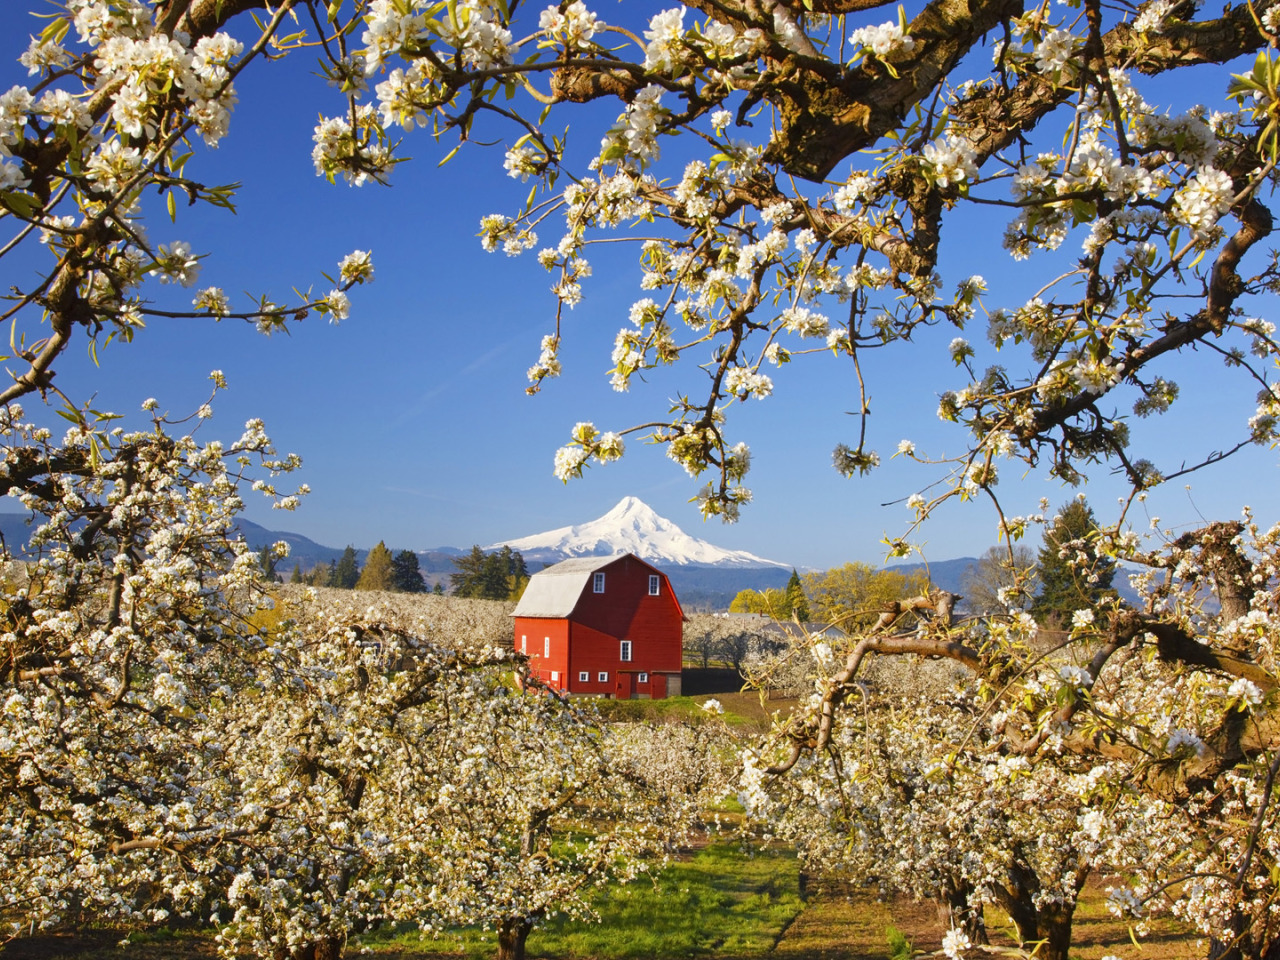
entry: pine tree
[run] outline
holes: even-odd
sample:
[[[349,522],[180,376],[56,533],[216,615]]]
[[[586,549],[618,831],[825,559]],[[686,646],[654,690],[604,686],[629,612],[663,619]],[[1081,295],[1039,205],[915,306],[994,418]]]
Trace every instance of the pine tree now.
[[[354,589],[359,579],[360,573],[354,548],[348,545],[335,566],[331,586],[346,589]]]
[[[456,558],[453,562],[458,571],[450,575],[453,596],[472,598],[483,596],[481,592],[486,558],[485,552],[475,544],[468,555]]]
[[[807,598],[797,571],[794,568],[785,588],[787,616],[794,618],[803,623],[810,620],[810,610]]]
[[[264,579],[271,583],[277,581],[276,568],[278,561],[272,549],[271,545],[264,545],[260,550],[258,554],[258,562],[263,574]]]
[[[398,592],[415,593],[421,593],[426,591],[426,585],[420,570],[420,564],[417,556],[412,550],[402,550],[395,554],[392,562],[393,568],[391,589]]]
[[[1042,623],[1067,624],[1075,610],[1094,607],[1102,599],[1115,593],[1110,588],[1115,572],[1115,561],[1096,552],[1098,526],[1094,513],[1082,496],[1062,506],[1056,519],[1045,531],[1044,544],[1039,554],[1040,590],[1032,606],[1031,614]]]
[[[487,599],[505,599],[509,591],[508,574],[508,562],[510,549],[505,547],[506,557],[499,553],[489,554],[485,559],[482,570],[478,591],[475,595]]]
[[[509,571],[509,579],[510,583],[507,599],[518,601],[523,593],[530,579],[530,575],[525,561],[520,551],[514,551],[511,557]]]
[[[300,584],[304,582],[304,578],[301,570],[300,563],[295,563],[295,566],[291,574],[289,582],[292,584]]]
[[[443,596],[445,592],[442,582],[437,581],[434,584],[431,591],[434,595]]]

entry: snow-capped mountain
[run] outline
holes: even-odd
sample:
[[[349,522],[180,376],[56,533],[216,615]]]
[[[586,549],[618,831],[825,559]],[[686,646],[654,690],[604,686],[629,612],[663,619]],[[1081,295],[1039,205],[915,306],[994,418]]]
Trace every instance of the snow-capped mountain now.
[[[662,517],[638,498],[627,496],[605,515],[595,520],[517,539],[500,542],[484,549],[491,551],[506,546],[521,553],[527,561],[552,561],[583,556],[603,556],[628,552],[652,563],[666,565],[789,569],[788,565],[765,559],[745,551],[726,550],[684,533],[676,524]]]

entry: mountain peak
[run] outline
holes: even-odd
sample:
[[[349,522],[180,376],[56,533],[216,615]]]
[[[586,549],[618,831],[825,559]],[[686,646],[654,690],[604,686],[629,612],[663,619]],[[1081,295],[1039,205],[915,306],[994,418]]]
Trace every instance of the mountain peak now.
[[[656,512],[639,498],[630,495],[625,497],[601,519],[612,519],[632,516],[643,517],[651,516],[657,518]]]
[[[753,567],[783,567],[787,565],[758,557],[745,551],[726,550],[684,533],[677,525],[659,515],[638,497],[627,496],[602,517],[588,522],[498,543],[486,548],[490,550],[506,546],[519,551],[528,559],[547,560],[586,556],[602,556],[620,553],[632,553],[647,561],[660,564]]]

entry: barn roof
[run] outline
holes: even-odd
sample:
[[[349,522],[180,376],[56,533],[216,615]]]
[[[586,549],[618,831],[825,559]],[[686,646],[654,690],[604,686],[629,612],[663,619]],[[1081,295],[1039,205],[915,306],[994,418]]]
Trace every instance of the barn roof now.
[[[535,573],[531,578],[512,616],[523,617],[564,618],[570,615],[595,572],[629,555],[623,553],[609,556],[599,556],[567,559]],[[634,558],[641,564],[658,571],[645,561]]]

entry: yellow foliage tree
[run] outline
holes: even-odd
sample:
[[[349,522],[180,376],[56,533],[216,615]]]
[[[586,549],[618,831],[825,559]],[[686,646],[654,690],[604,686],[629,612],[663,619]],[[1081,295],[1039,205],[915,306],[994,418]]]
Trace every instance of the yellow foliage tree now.
[[[382,540],[370,551],[354,589],[369,591],[391,591],[394,587],[394,567],[392,554]]]
[[[809,599],[815,619],[837,623],[845,630],[874,625],[879,611],[893,601],[929,591],[928,577],[920,572],[904,573],[889,569],[882,569],[860,562],[852,562],[820,573],[808,573],[802,578],[805,592]]]

